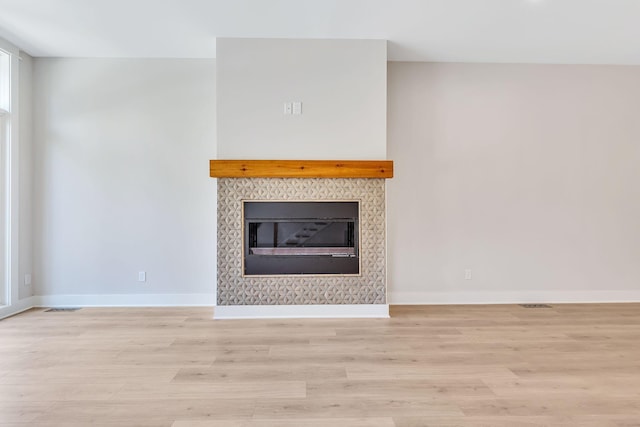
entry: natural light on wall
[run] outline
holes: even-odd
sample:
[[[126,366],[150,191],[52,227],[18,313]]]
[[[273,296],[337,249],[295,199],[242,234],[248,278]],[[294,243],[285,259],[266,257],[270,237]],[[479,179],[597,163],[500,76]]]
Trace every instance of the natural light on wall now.
[[[10,108],[10,55],[4,51],[0,50],[0,115],[4,112],[8,112]]]

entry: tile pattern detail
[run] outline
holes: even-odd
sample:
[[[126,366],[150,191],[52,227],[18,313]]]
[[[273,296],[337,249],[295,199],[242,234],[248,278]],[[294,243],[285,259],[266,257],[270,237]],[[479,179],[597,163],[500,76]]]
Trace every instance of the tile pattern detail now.
[[[386,304],[385,240],[385,179],[330,179],[266,178],[219,178],[218,185],[217,305],[293,305],[316,304]],[[340,200],[360,200],[361,276],[299,276],[277,277],[242,277],[242,200],[317,200],[321,201]]]

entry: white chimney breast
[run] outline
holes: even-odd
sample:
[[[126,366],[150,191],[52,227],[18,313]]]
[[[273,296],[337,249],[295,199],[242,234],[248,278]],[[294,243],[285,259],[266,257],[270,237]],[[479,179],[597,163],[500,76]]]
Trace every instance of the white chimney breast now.
[[[217,42],[217,97],[218,159],[386,159],[386,106],[387,44],[385,40],[254,39],[219,38]],[[273,107],[285,102],[284,112]],[[300,117],[283,120],[283,114]],[[306,104],[303,112],[302,101]]]

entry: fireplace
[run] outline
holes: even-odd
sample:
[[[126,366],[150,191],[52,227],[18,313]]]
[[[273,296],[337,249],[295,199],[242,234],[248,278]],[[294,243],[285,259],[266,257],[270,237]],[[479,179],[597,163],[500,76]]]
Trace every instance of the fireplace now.
[[[272,160],[211,160],[209,175],[217,179],[217,305],[213,316],[218,319],[269,317],[388,317],[388,306],[386,302],[385,180],[393,176],[392,161]]]
[[[360,270],[358,228],[359,230],[359,201],[243,201],[243,272],[244,276],[277,275],[290,275],[359,274]]]
[[[385,179],[352,178],[218,178],[217,301],[217,316],[227,316],[234,312],[230,307],[251,306],[290,306],[305,307],[321,305],[333,306],[342,305],[354,311],[353,305],[386,305],[385,236]],[[350,230],[343,224],[353,222],[353,242],[327,244],[326,240],[316,250],[308,246],[305,250],[310,252],[330,247],[336,256],[326,253],[311,255],[294,254],[276,255],[279,250],[273,244],[273,225],[267,225],[257,233],[263,232],[252,245],[248,241],[249,229],[248,222],[275,223],[274,213],[251,213],[252,209],[266,207],[265,203],[272,203],[287,215],[283,222],[299,223],[322,216],[332,217],[332,222],[343,222],[342,232]],[[259,273],[247,274],[245,263],[248,253],[247,245],[262,252],[260,259],[274,261],[267,254],[271,251],[273,256],[282,256],[288,262],[293,259],[318,255],[334,262],[348,262],[353,273],[336,274],[326,273],[314,273],[269,274]],[[317,215],[317,201],[335,203],[348,201],[351,205],[341,205],[342,214]],[[280,205],[285,202],[293,205]],[[291,251],[304,251],[299,248]]]

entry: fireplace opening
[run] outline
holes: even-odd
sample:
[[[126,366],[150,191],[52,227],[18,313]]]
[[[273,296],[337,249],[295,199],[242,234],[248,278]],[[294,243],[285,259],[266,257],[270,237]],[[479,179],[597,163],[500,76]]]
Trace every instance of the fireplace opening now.
[[[359,202],[288,202],[244,201],[243,206],[244,221],[243,246],[244,275],[343,274],[359,274],[359,245],[358,234]]]

